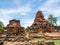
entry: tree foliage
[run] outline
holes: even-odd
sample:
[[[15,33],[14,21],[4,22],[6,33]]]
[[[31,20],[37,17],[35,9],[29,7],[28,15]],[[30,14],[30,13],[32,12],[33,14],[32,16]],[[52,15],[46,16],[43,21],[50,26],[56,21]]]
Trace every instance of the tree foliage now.
[[[4,25],[0,20],[0,30],[3,30]]]
[[[29,26],[25,28],[25,30],[29,30]]]
[[[53,17],[55,16],[51,14],[48,16],[48,20],[52,25],[57,24],[57,17]]]
[[[53,20],[53,24],[54,22],[57,26],[57,17],[54,17]]]

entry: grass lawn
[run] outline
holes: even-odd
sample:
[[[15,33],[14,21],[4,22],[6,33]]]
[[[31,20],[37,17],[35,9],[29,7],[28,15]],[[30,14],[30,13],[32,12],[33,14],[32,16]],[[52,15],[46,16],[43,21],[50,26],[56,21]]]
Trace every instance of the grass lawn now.
[[[42,42],[40,41],[51,42],[55,42],[55,45],[60,45],[60,40],[51,40],[53,39],[47,40],[43,38],[35,38],[31,41],[34,42],[38,42],[38,41]]]

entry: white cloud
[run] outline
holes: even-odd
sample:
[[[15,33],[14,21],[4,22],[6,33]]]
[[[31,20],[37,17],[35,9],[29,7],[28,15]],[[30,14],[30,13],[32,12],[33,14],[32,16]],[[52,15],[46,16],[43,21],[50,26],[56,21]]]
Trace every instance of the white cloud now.
[[[48,0],[41,6],[39,6],[37,10],[34,11],[36,11],[40,10],[47,14],[54,14],[56,16],[60,16],[60,6],[55,4],[59,3],[57,2],[60,2],[60,0]],[[56,7],[53,6],[55,5]]]
[[[60,26],[60,19],[58,22],[57,20],[57,25]]]
[[[22,24],[22,26],[26,28],[27,26],[31,26],[34,20],[32,19],[25,19],[21,22]]]
[[[17,13],[21,13],[22,14],[23,12],[24,15],[30,12],[31,10],[29,6],[25,6],[27,7],[23,7],[15,9],[0,9],[0,14],[7,15],[5,14]]]
[[[60,9],[59,11],[60,8],[58,9],[46,8],[41,8],[43,9],[39,9],[41,10],[45,13],[49,15],[50,14],[52,14],[57,17],[60,16]]]
[[[47,0],[43,6],[50,6],[54,4],[59,2],[60,0]]]
[[[32,9],[31,9],[29,4],[24,5],[26,6],[19,7],[15,9],[0,9],[0,21],[2,21],[6,27],[7,23],[8,25],[9,20],[13,19],[14,18],[10,16],[12,15],[8,15],[11,14],[20,13],[20,15],[26,15],[31,12]],[[18,14],[18,16],[19,16],[19,15]]]
[[[8,24],[10,19],[14,19],[13,18],[7,15],[0,15],[0,21],[2,21],[5,27],[7,24]]]

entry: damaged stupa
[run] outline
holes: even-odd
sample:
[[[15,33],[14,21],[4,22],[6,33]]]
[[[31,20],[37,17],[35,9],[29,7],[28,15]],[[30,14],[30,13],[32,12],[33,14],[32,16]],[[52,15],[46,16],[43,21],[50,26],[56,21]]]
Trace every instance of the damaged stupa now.
[[[19,35],[17,34],[24,33],[24,26],[23,28],[20,24],[20,20],[18,20],[12,19],[14,20],[10,20],[9,23],[6,28],[7,28],[8,32],[9,33]]]
[[[35,33],[46,32],[53,32],[55,28],[44,18],[42,11],[38,11],[36,15],[35,19],[33,23],[30,27],[29,32]]]
[[[14,20],[10,20],[8,25],[5,27],[4,26],[4,30],[1,32],[0,37],[4,38],[5,41],[19,41],[17,40],[21,41],[25,41],[27,37],[26,38],[27,33],[25,32],[24,27],[23,28],[20,24],[20,20],[12,19]]]
[[[5,31],[6,29],[8,34],[19,35],[20,33],[24,33],[25,32],[24,29],[25,28],[20,25],[20,20],[12,19],[14,20],[10,20],[8,25],[5,27],[4,26]]]

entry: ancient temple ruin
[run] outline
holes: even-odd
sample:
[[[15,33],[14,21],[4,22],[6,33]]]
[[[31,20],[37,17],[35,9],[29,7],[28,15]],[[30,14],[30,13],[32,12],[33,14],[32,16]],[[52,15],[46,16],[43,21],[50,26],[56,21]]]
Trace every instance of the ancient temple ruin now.
[[[54,31],[54,27],[52,27],[50,23],[44,18],[42,11],[38,11],[36,15],[35,19],[32,25],[31,26],[29,31],[31,32],[35,32],[37,33],[40,32],[38,33],[43,32],[50,32]]]
[[[10,20],[9,23],[5,28],[6,29],[8,34],[16,34],[17,35],[21,33],[24,33],[24,27],[21,27],[20,22],[20,20],[18,20],[12,19],[14,20]]]
[[[20,24],[20,20],[12,19],[14,20],[10,20],[8,25],[5,27],[4,28],[4,29],[1,33],[0,35],[1,41],[5,41],[3,40],[8,41],[26,41],[27,38],[26,37],[27,34],[26,33],[24,30],[24,26],[23,28]],[[4,39],[5,40],[2,39],[3,37]]]
[[[36,17],[32,25],[30,26],[28,31],[26,31],[23,29],[25,28],[20,25],[20,20],[15,20],[17,19],[10,20],[8,25],[6,27],[5,26],[3,31],[1,31],[0,38],[0,44],[3,44],[4,42],[4,45],[8,45],[13,43],[15,45],[15,43],[16,41],[18,45],[43,45],[48,44],[46,45],[52,44],[50,45],[55,45],[54,42],[29,42],[31,41],[33,37],[29,35],[31,34],[29,33],[37,33],[35,34],[37,35],[33,34],[34,37],[34,35],[37,36],[38,36],[38,33],[46,32],[50,32],[54,31],[54,27],[52,27],[50,23],[45,19],[42,12],[40,11],[38,11],[36,15]],[[45,36],[44,34],[43,36]],[[52,31],[52,29],[53,29],[53,30]],[[42,34],[41,33],[41,35],[42,35]],[[41,37],[41,36],[40,35],[40,37]],[[6,42],[5,43],[5,41],[6,41]],[[10,42],[9,43],[9,41],[10,41]]]

